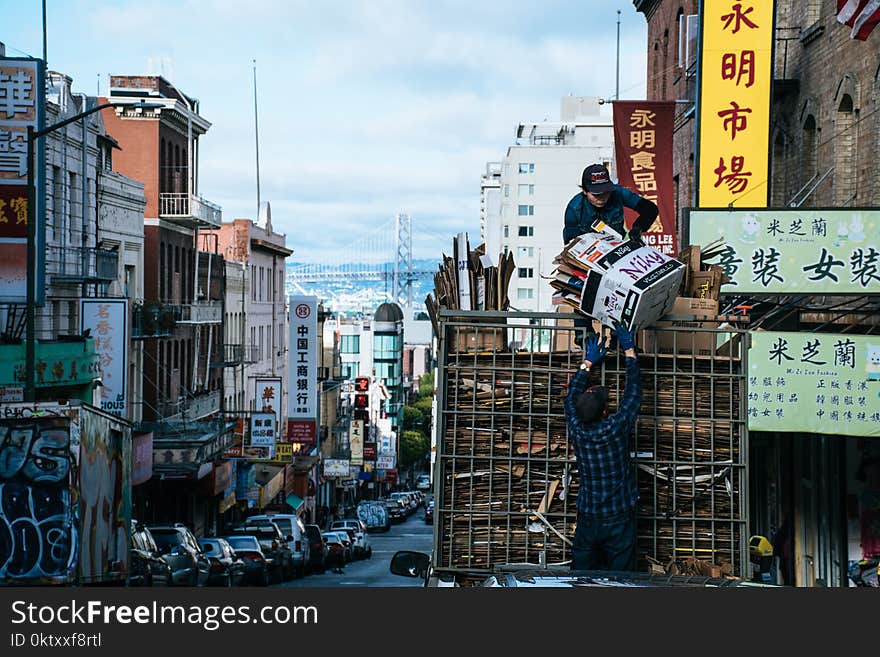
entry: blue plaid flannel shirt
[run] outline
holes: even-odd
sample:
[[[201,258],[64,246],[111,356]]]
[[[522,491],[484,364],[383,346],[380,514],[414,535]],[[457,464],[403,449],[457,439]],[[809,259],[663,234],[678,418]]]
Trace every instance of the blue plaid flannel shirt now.
[[[637,359],[627,357],[626,362],[626,386],[616,414],[590,423],[584,423],[577,415],[574,402],[587,387],[589,372],[580,369],[571,380],[564,404],[569,440],[573,442],[578,463],[579,487],[577,506],[579,513],[598,518],[618,515],[634,508],[638,499],[638,492],[633,473],[629,447],[629,437],[633,429],[642,397],[642,392]]]

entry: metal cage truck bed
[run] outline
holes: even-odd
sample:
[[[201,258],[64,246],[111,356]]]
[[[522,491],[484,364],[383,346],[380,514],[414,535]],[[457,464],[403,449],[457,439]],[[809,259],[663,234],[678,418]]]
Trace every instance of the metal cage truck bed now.
[[[576,518],[577,464],[573,447],[568,440],[563,405],[568,383],[582,361],[582,350],[571,346],[574,329],[554,313],[505,313],[441,311],[437,392],[434,547],[431,566],[434,575],[464,585],[476,583],[495,570],[517,564],[566,568],[570,562]],[[637,550],[640,572],[680,558],[694,557],[724,566],[725,574],[744,577],[748,568],[747,515],[746,331],[736,329],[662,327],[640,332],[637,342],[643,399],[632,444],[639,493]],[[612,408],[625,381],[623,355],[612,349],[590,378],[609,387]]]

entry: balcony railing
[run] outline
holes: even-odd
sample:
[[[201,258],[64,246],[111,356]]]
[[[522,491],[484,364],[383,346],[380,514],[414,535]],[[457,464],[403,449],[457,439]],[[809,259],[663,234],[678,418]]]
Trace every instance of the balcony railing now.
[[[171,336],[180,317],[180,308],[176,306],[168,306],[154,303],[148,304],[136,305],[132,307],[132,339],[147,339]]]
[[[219,368],[230,367],[247,364],[252,364],[259,361],[259,349],[257,345],[224,344],[222,352],[211,366]]]
[[[185,324],[217,324],[222,323],[222,302],[218,301],[203,301],[179,306],[180,312],[178,323]]]
[[[157,409],[160,421],[169,422],[185,422],[194,421],[220,411],[221,399],[221,390],[217,390],[193,395],[186,395],[177,400],[160,402]]]
[[[168,219],[193,227],[221,228],[222,220],[222,207],[208,201],[200,196],[191,196],[186,193],[159,193],[159,214],[161,218]]]
[[[104,249],[93,247],[78,247],[49,245],[47,249],[46,270],[53,284],[109,283],[117,279],[118,273],[118,262],[119,256],[116,250]]]

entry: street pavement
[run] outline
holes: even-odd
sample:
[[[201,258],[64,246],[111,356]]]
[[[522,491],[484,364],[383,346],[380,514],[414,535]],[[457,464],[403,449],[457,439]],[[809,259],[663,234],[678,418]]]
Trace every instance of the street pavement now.
[[[353,561],[346,565],[344,573],[338,574],[329,570],[322,574],[311,574],[304,577],[275,585],[275,588],[321,587],[343,587],[348,586],[371,587],[401,587],[422,586],[424,580],[393,575],[389,570],[390,562],[394,553],[399,550],[413,550],[430,554],[433,537],[433,526],[425,524],[423,518],[424,509],[420,507],[416,513],[411,516],[403,523],[392,525],[389,532],[370,533],[370,540],[372,544],[372,558]]]

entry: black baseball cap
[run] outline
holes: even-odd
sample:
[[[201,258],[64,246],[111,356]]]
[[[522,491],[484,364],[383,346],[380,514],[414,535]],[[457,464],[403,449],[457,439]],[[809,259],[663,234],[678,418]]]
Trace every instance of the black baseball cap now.
[[[607,168],[600,164],[594,164],[585,168],[582,175],[582,188],[586,191],[594,194],[598,194],[613,191],[615,186],[611,180],[609,172]]]

